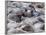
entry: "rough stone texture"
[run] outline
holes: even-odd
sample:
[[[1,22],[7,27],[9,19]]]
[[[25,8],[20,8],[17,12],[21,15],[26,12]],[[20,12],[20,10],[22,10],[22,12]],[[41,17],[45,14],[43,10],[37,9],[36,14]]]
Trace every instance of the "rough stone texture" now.
[[[8,1],[8,10],[7,8],[8,12],[7,15],[8,13],[7,17],[8,15],[7,26],[7,31],[8,35],[10,33],[16,34],[14,33],[31,33],[40,32],[44,32],[44,28],[45,24],[44,25],[45,21],[44,18],[45,20],[45,12],[44,3],[42,2],[27,2],[29,3],[25,2],[21,2],[17,1],[19,2],[14,1],[12,2],[13,1]]]

